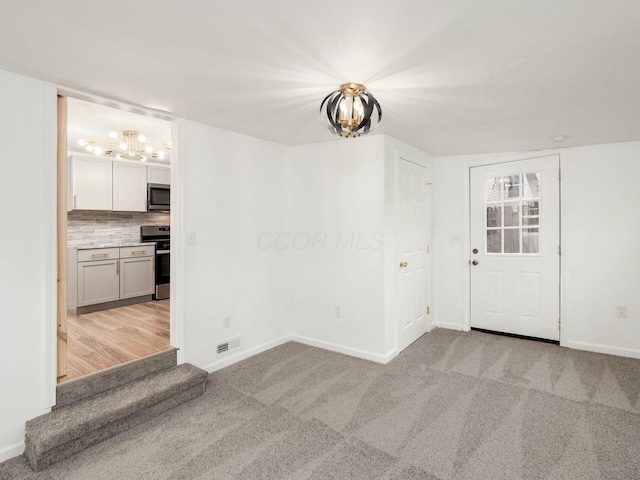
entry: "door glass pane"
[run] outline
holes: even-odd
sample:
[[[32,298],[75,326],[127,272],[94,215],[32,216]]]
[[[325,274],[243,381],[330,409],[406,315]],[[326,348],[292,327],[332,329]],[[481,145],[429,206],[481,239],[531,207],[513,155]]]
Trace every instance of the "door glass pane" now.
[[[486,193],[486,203],[500,201],[502,200],[503,177],[497,177],[493,178],[486,179],[486,185],[485,189]]]
[[[511,175],[506,177],[505,178],[506,198],[519,198],[521,191],[521,181],[522,175]]]
[[[502,227],[502,206],[491,205],[487,207],[487,227]]]
[[[520,202],[510,202],[504,204],[504,226],[520,226]]]
[[[522,239],[523,253],[539,253],[539,228],[524,228],[523,230]]]
[[[536,199],[535,201],[527,201],[523,202],[522,215],[523,225],[539,225],[539,203]]]
[[[512,229],[504,229],[504,253],[520,253],[520,228],[514,228]]]
[[[487,230],[487,253],[502,253],[502,234],[501,236],[502,230],[500,229],[493,229],[491,230]]]
[[[523,180],[523,198],[539,198],[540,194],[540,173],[525,173]]]

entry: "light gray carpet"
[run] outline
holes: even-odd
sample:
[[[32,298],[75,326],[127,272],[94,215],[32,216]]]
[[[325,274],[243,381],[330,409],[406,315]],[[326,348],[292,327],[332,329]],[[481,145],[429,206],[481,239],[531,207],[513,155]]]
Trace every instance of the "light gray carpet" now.
[[[640,479],[640,361],[566,349],[555,346],[476,332],[464,333],[437,329],[418,340],[390,364],[384,366],[291,342],[210,375],[205,395],[34,475],[21,457],[0,465],[0,479],[223,479],[450,480],[544,479],[553,480]]]

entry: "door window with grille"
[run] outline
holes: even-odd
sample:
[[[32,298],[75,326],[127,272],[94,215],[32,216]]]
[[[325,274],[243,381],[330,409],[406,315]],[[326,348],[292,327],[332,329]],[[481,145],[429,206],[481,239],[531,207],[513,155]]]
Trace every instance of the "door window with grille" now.
[[[489,254],[540,254],[540,185],[541,175],[539,171],[530,173],[516,174],[487,178],[485,184],[486,221],[485,252]]]

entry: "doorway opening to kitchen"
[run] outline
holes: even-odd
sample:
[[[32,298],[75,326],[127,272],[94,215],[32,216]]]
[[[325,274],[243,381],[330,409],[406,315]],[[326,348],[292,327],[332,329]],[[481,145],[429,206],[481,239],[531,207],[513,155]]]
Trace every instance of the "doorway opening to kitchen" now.
[[[172,349],[170,342],[170,244],[171,120],[151,115],[140,109],[125,110],[110,104],[59,95],[58,100],[58,339],[57,372],[58,384]]]

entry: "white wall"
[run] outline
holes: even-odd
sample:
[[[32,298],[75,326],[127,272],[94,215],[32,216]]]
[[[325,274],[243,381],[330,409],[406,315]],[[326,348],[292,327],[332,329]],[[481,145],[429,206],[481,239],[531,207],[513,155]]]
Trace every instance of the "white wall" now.
[[[637,179],[640,173],[640,141],[548,151],[436,157],[434,161],[434,222],[435,295],[436,303],[434,312],[438,326],[463,330],[468,319],[468,170],[470,166],[560,153],[562,173],[561,225],[563,250],[562,263],[562,322],[561,343],[567,346],[636,357],[640,357],[640,276],[640,254],[635,241],[640,235],[638,211],[640,204],[640,191],[637,187]],[[629,305],[629,319],[615,319],[616,304]],[[463,234],[460,245],[451,240],[454,234]]]
[[[4,253],[0,278],[0,420],[0,462],[22,452],[23,446],[25,421],[46,412],[51,404],[53,388],[44,381],[55,374],[50,360],[49,334],[55,327],[55,298],[50,298],[55,291],[55,255],[54,232],[46,220],[49,215],[55,216],[55,191],[50,188],[50,174],[55,175],[55,166],[46,162],[55,162],[55,143],[50,143],[51,127],[55,127],[55,90],[49,96],[51,86],[43,82],[0,70],[0,128],[3,152],[0,197],[0,215],[3,227],[0,244]]]
[[[640,358],[640,151],[640,141],[569,149],[563,167],[562,225],[564,293],[563,306],[563,341],[568,346]],[[629,316],[626,320],[616,318],[615,305],[628,305]]]
[[[298,340],[383,362],[385,351],[384,289],[384,136],[372,136],[289,148],[291,196],[289,236],[293,241],[285,246],[286,236],[281,237],[281,247],[292,251],[293,334]],[[341,307],[340,319],[335,314],[335,306]]]
[[[177,293],[182,300],[184,320],[184,360],[211,371],[260,350],[283,342],[290,332],[290,251],[260,248],[259,242],[262,232],[287,230],[287,172],[286,147],[182,119],[177,124],[179,132],[179,171],[182,187],[182,253],[176,260],[184,277],[183,290]],[[241,348],[222,356],[217,356],[216,345],[221,341],[241,335]],[[192,231],[196,233],[196,245],[186,245],[185,234]],[[223,330],[223,318],[231,315],[231,328]]]
[[[372,136],[289,148],[291,190],[290,229],[292,258],[293,308],[293,337],[300,341],[380,362],[387,362],[396,355],[397,330],[396,321],[395,283],[397,270],[395,246],[396,198],[396,172],[398,159],[403,158],[430,167],[431,156],[388,136]],[[335,306],[341,309],[340,317],[336,317]]]

